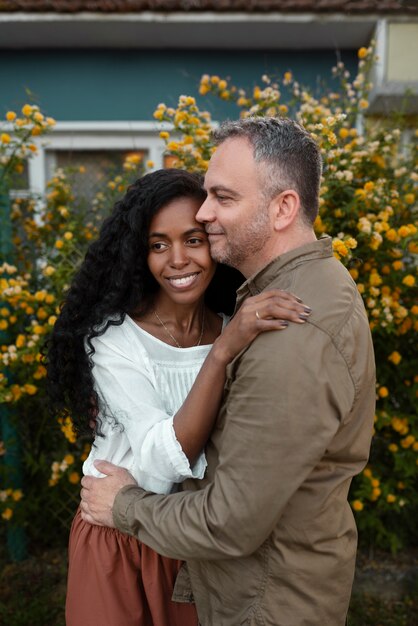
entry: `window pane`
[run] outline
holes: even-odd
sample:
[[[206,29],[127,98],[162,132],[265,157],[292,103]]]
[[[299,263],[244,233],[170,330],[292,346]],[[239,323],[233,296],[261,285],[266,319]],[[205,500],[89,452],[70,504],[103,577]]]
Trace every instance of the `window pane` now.
[[[142,157],[142,161],[146,160],[147,154],[145,150],[129,151],[121,151],[117,150],[107,151],[92,150],[68,151],[58,150],[47,154],[47,176],[49,180],[52,176],[57,168],[61,168],[65,169],[70,168],[73,172],[72,181],[73,179],[72,189],[76,199],[82,199],[91,202],[99,191],[103,189],[110,180],[123,171],[123,163],[128,155],[137,154]],[[138,165],[138,177],[140,174],[142,165]],[[81,167],[83,173],[79,172]]]

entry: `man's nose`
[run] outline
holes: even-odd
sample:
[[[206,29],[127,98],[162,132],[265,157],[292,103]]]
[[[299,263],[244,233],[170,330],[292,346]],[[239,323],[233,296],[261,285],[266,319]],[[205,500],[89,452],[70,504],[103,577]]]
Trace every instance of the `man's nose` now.
[[[211,222],[215,220],[215,214],[213,208],[213,203],[212,199],[208,196],[199,209],[196,215],[196,221],[203,223]]]

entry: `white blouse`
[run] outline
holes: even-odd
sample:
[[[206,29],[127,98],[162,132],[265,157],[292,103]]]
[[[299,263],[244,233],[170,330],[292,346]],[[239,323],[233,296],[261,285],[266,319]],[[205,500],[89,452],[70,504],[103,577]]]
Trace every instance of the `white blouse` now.
[[[212,345],[199,346],[182,349],[168,345],[139,327],[130,317],[126,317],[120,326],[110,326],[103,335],[91,340],[96,352],[92,357],[94,365],[92,372],[102,408],[100,414],[103,436],[97,436],[90,453],[83,465],[83,471],[85,475],[103,476],[93,465],[94,459],[104,459],[127,469],[144,489],[165,495],[174,490],[173,485],[190,477],[203,478],[206,467],[205,454],[201,453],[192,468],[175,435],[172,419],[184,402]],[[227,316],[223,316],[223,328],[227,322]]]

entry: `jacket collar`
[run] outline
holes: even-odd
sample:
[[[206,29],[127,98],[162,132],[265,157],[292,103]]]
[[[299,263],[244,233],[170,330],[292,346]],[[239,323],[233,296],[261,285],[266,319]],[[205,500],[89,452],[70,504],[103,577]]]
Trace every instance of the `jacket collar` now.
[[[249,296],[256,295],[268,287],[275,278],[282,273],[287,272],[291,270],[298,265],[317,259],[326,258],[333,255],[332,244],[332,238],[326,235],[322,235],[318,240],[294,249],[279,256],[274,259],[252,276],[245,281],[237,291],[237,308],[241,304],[244,299]]]

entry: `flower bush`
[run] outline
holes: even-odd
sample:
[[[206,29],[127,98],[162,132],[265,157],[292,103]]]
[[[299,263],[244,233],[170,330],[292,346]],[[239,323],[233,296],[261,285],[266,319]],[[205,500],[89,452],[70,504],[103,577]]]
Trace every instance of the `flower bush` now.
[[[418,539],[414,519],[418,511],[418,495],[416,491],[418,439],[416,354],[414,341],[418,327],[418,306],[416,302],[416,258],[418,243],[416,222],[417,172],[417,136],[403,133],[403,117],[379,119],[365,117],[371,85],[366,76],[375,61],[373,48],[360,48],[358,74],[352,79],[341,62],[333,69],[334,89],[315,94],[298,83],[289,70],[281,77],[266,76],[250,91],[232,85],[226,77],[203,75],[199,88],[200,97],[217,97],[236,104],[240,116],[288,116],[300,121],[315,137],[321,149],[325,164],[320,197],[320,214],[315,225],[317,234],[331,234],[335,256],[347,266],[361,293],[369,315],[376,356],[377,373],[375,429],[370,461],[364,472],[353,481],[350,498],[363,542],[395,550]],[[130,176],[137,173],[138,163],[127,162],[124,176],[110,182],[87,216],[77,209],[76,199],[71,194],[71,175],[59,171],[49,184],[45,203],[41,206],[33,199],[15,200],[12,205],[14,241],[19,250],[14,263],[1,266],[0,329],[8,332],[10,340],[1,346],[4,373],[0,374],[0,401],[17,412],[19,428],[31,442],[24,453],[29,472],[38,475],[38,490],[43,498],[31,493],[30,504],[25,482],[21,493],[8,489],[0,493],[0,513],[11,524],[18,508],[36,510],[35,502],[53,501],[55,507],[79,493],[80,464],[88,452],[88,442],[75,440],[69,414],[54,421],[45,413],[44,370],[40,347],[54,322],[61,296],[97,227],[97,215],[124,191]],[[211,118],[209,112],[200,110],[194,96],[181,96],[176,108],[160,103],[154,113],[171,164],[194,171],[205,171],[214,148],[210,141]],[[7,453],[7,440],[0,445],[0,455]]]
[[[0,516],[9,525],[26,526],[32,540],[44,540],[45,532],[56,539],[65,534],[78,501],[82,463],[90,450],[90,441],[75,439],[70,415],[50,416],[45,388],[46,369],[43,360],[45,341],[55,322],[63,295],[90,242],[97,234],[103,215],[125,191],[128,183],[143,167],[137,154],[130,154],[125,161],[122,174],[108,181],[90,206],[72,193],[74,177],[85,174],[83,169],[58,170],[48,183],[44,198],[23,195],[10,199],[13,253],[11,258],[0,264],[0,408],[7,411],[9,420],[16,429],[22,466],[21,488],[14,489],[16,466],[3,461],[16,455],[16,433],[0,441],[0,478]],[[23,148],[33,135],[39,135],[38,125],[43,133],[53,126],[53,120],[41,123],[45,118],[36,107],[25,105],[21,112],[32,112],[25,128],[13,112],[6,113],[6,123],[14,120],[15,126],[7,134],[8,140],[0,144],[0,173],[9,187],[13,184],[13,174],[22,160],[36,151]]]

